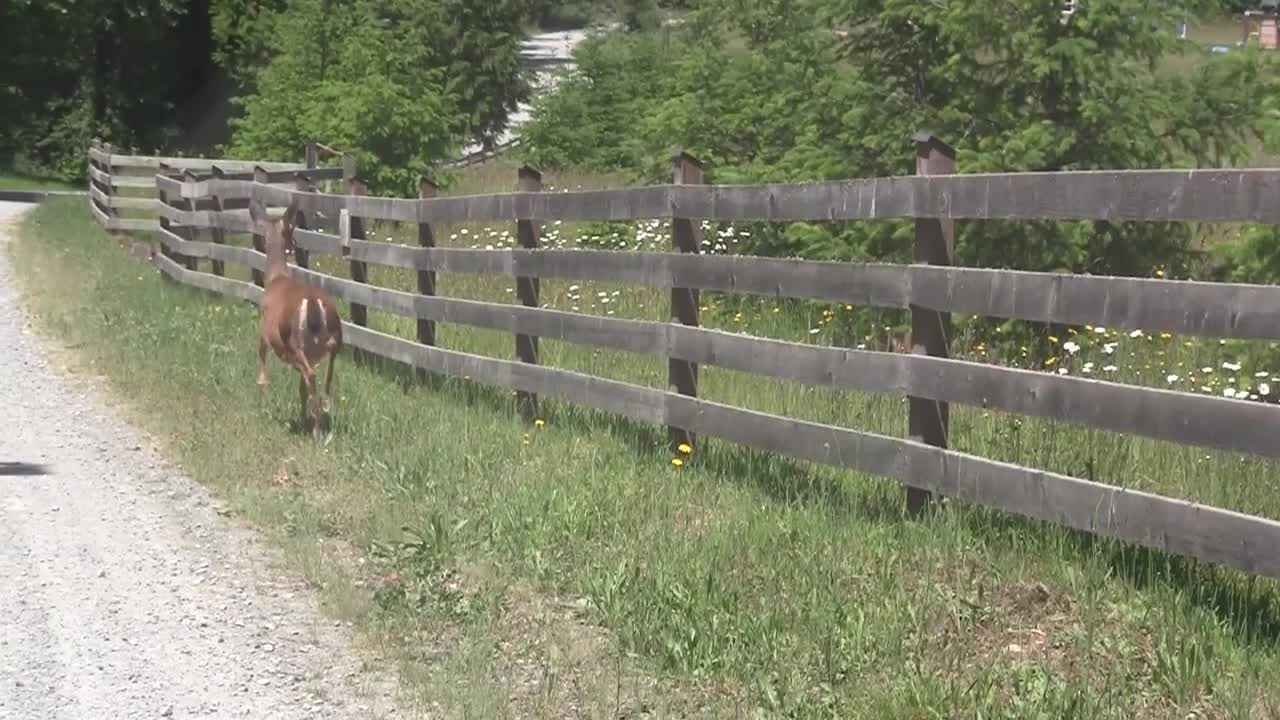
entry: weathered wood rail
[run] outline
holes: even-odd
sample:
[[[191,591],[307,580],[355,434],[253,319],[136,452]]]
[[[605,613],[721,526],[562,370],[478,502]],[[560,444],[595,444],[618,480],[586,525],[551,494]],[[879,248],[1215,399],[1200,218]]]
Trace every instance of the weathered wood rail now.
[[[953,175],[952,150],[932,137],[917,137],[917,176],[789,185],[704,186],[696,160],[677,156],[671,185],[591,192],[541,192],[536,172],[522,169],[518,193],[442,198],[426,181],[416,199],[370,197],[349,167],[346,194],[319,193],[307,171],[294,171],[291,188],[270,168],[258,168],[256,177],[159,173],[152,180],[160,197],[160,270],[178,282],[257,302],[262,290],[253,283],[219,277],[222,262],[262,269],[261,252],[224,243],[225,234],[252,231],[244,207],[248,198],[279,207],[295,201],[303,218],[314,212],[341,219],[337,234],[300,228],[296,238],[303,257],[330,255],[351,263],[349,279],[296,266],[294,273],[362,309],[372,308],[418,321],[415,341],[370,330],[364,313],[353,314],[345,329],[351,346],[419,368],[514,390],[530,418],[544,396],[666,426],[673,444],[705,435],[806,460],[898,479],[908,490],[908,508],[920,512],[934,493],[1280,579],[1280,522],[947,450],[949,404],[955,402],[1190,445],[1279,458],[1280,406],[986,364],[949,358],[950,313],[1182,333],[1204,337],[1280,340],[1280,287],[951,267],[954,219],[1088,219],[1118,221],[1280,222],[1280,170],[1173,170]],[[744,336],[698,326],[696,292],[721,291],[911,309],[915,347],[907,354],[830,347]],[[916,218],[915,263],[907,265],[699,255],[696,220],[824,220]],[[908,438],[898,438],[745,410],[697,398],[697,369],[703,364],[787,380],[911,398]],[[539,278],[620,282],[673,290],[670,323],[595,316],[538,307]],[[635,220],[673,218],[673,251],[647,253],[542,249],[533,223],[540,220]],[[667,391],[539,365],[537,346],[540,337],[669,358]],[[432,225],[460,221],[505,221],[515,224],[520,247],[504,251],[435,247]],[[518,305],[464,300],[436,295],[434,272],[506,275],[517,286]],[[436,347],[435,328],[440,321],[502,331],[516,337],[513,361]],[[361,220],[418,223],[417,247],[364,239]],[[417,271],[417,293],[369,285],[366,267],[372,264]],[[199,259],[215,260],[217,275],[197,271]],[[207,230],[212,241],[195,241],[196,230]]]
[[[267,169],[271,183],[292,182],[296,172],[305,171],[316,180],[343,178],[343,168],[318,168],[320,145],[307,145],[305,163],[261,163],[256,161],[148,156],[117,153],[111,145],[94,140],[88,151],[88,166],[90,206],[97,222],[108,230],[144,232],[156,231],[158,208],[164,203],[157,193],[154,176],[157,171],[180,172],[188,171],[210,176],[216,169],[222,176],[233,179],[252,180],[254,168]],[[121,210],[130,211],[130,216],[122,216]]]

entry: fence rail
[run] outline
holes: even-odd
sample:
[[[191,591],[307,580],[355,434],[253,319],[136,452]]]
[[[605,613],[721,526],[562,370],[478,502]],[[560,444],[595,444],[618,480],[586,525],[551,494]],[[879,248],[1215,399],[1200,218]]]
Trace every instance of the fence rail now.
[[[255,161],[130,155],[115,153],[110,145],[94,140],[88,151],[89,193],[94,216],[104,228],[119,231],[154,231],[157,226],[157,215],[164,206],[156,182],[156,171],[180,173],[190,171],[232,180],[252,180],[255,167],[266,170],[269,183],[293,182],[297,173],[305,173],[314,180],[340,179],[344,177],[344,168],[322,168],[318,166],[318,145],[309,145],[306,152],[308,160],[302,163],[267,163]],[[122,216],[120,210],[141,212],[144,216]]]
[[[668,427],[673,444],[705,435],[806,460],[898,479],[908,488],[908,506],[919,511],[934,493],[1280,579],[1280,522],[947,450],[949,403],[954,402],[1226,451],[1280,458],[1280,406],[984,364],[948,357],[949,313],[1184,333],[1208,337],[1280,340],[1280,287],[950,267],[954,219],[1093,219],[1147,221],[1280,222],[1276,204],[1263,201],[1280,188],[1280,170],[1214,170],[950,175],[952,150],[929,136],[917,139],[918,176],[797,185],[705,186],[695,159],[677,156],[671,185],[597,192],[541,193],[537,172],[521,169],[518,193],[443,198],[425,181],[417,199],[368,197],[353,172],[346,173],[346,194],[320,193],[304,173],[288,188],[275,183],[296,171],[261,167],[240,177],[178,174],[170,164],[152,180],[162,202],[158,207],[161,271],[178,282],[260,303],[261,250],[225,244],[225,234],[253,232],[244,205],[249,198],[278,207],[295,201],[304,222],[296,233],[299,263],[290,272],[359,308],[344,325],[352,347],[417,367],[517,391],[524,415],[534,416],[539,397],[552,397]],[[699,327],[696,312],[701,289],[911,309],[916,346],[909,355],[758,338]],[[696,219],[838,220],[916,217],[916,264],[870,264],[698,254]],[[698,366],[709,365],[785,380],[910,397],[908,438],[896,438],[732,407],[697,398]],[[673,289],[671,323],[596,316],[538,307],[540,278],[599,280]],[[672,253],[541,249],[535,221],[555,219],[645,219],[673,217]],[[541,366],[536,343],[542,338],[667,357],[668,391]],[[515,222],[519,249],[485,250],[435,247],[432,224],[481,219]],[[515,337],[515,360],[494,359],[434,346],[438,321],[507,332]],[[436,271],[502,275],[515,280],[518,305],[437,296]],[[362,222],[376,219],[419,224],[419,247],[366,240]],[[417,320],[416,342],[367,328],[367,307]],[[417,293],[369,285],[368,264],[414,270],[419,278]],[[324,274],[306,267],[314,253],[348,260],[350,278]],[[306,228],[306,216],[318,212],[341,219],[338,235]],[[227,262],[253,268],[258,284],[220,277]],[[214,261],[214,274],[197,271],[203,259]],[[194,239],[203,229],[212,241]]]

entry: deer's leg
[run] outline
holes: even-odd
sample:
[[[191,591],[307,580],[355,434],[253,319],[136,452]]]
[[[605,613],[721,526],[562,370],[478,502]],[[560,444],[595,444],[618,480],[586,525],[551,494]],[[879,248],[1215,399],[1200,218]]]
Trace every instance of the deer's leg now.
[[[264,394],[268,383],[267,377],[266,358],[269,346],[265,337],[260,337],[259,350],[259,368],[257,382],[261,392]]]
[[[334,365],[336,361],[336,351],[331,351],[328,358],[325,383],[323,407],[323,412],[327,413],[331,410],[332,386],[335,372]]]
[[[316,419],[315,396],[316,387],[315,378],[315,373],[302,348],[296,346],[293,350],[293,361],[301,373],[300,386],[300,398],[305,419],[314,424]]]

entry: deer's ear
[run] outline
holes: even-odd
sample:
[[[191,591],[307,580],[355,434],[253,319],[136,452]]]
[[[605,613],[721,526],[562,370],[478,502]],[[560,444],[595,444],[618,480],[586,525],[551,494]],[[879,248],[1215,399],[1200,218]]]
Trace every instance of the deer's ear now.
[[[292,198],[282,218],[282,232],[285,237],[291,237],[296,224],[298,209],[298,203],[297,198]]]

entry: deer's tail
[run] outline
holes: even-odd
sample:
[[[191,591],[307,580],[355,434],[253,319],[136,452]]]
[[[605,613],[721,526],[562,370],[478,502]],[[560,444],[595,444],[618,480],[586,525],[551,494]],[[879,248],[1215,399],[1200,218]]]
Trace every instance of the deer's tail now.
[[[306,329],[313,335],[320,335],[326,328],[326,320],[325,315],[326,311],[321,301],[317,299],[306,304]]]

